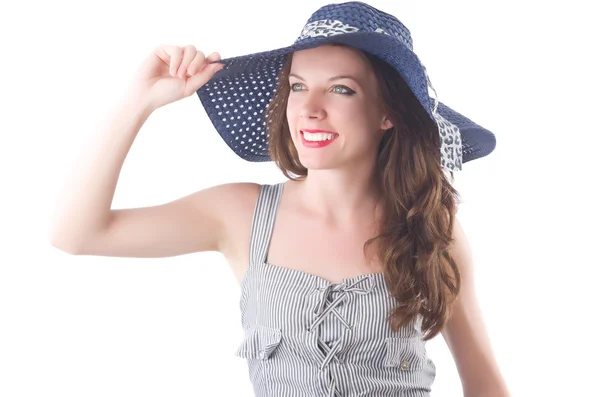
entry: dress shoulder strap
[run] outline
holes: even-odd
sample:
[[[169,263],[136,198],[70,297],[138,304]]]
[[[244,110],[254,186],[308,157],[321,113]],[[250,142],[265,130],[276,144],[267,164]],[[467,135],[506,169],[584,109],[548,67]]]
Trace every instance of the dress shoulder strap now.
[[[250,267],[257,263],[263,263],[266,259],[268,248],[270,242],[278,206],[283,190],[283,182],[276,184],[264,184],[260,186],[260,190],[254,212],[252,223],[250,243]]]

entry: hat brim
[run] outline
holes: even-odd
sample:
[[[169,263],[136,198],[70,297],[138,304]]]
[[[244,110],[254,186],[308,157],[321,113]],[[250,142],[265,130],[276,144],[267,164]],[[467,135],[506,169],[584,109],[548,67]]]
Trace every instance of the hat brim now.
[[[496,146],[496,137],[492,132],[475,123],[460,113],[449,107],[442,102],[438,102],[438,113],[447,120],[458,127],[460,131],[462,143],[462,148],[463,164],[470,161],[487,156],[495,150]],[[434,98],[430,98],[433,107]]]
[[[429,95],[426,77],[419,60],[414,52],[391,37],[377,33],[356,32],[325,37],[315,37],[283,48],[219,60],[225,66],[196,92],[208,115],[221,137],[236,154],[245,160],[255,162],[272,161],[268,154],[267,137],[265,127],[264,112],[275,91],[279,74],[286,56],[291,53],[333,43],[343,44],[362,50],[380,58],[393,66],[405,81],[419,102],[431,117],[433,100]],[[458,127],[463,138],[463,163],[485,156],[495,149],[495,137],[492,133],[442,103],[438,101],[438,113]]]

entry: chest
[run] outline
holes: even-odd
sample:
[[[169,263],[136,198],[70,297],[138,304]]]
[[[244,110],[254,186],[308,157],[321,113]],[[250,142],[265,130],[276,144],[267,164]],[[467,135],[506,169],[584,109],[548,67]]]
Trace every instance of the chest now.
[[[358,222],[350,226],[332,226],[317,222],[309,217],[282,211],[274,223],[271,239],[267,252],[267,262],[272,265],[289,268],[311,274],[332,282],[338,282],[345,278],[352,278],[360,275],[378,272],[382,270],[374,255],[376,245],[372,245],[365,253],[363,249],[366,241],[370,238],[375,236],[376,229],[367,221]]]

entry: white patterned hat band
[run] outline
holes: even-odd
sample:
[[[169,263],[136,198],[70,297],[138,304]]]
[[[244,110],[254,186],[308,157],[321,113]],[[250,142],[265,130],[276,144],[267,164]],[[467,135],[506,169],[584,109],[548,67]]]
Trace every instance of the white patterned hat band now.
[[[293,45],[278,49],[220,60],[225,66],[196,92],[213,124],[222,138],[233,151],[243,159],[254,162],[271,161],[268,151],[268,140],[265,117],[265,110],[275,92],[279,75],[287,55],[293,52],[332,43],[344,44],[362,50],[379,58],[391,65],[398,72],[429,116],[437,123],[440,139],[441,166],[448,171],[460,171],[464,163],[488,155],[495,149],[496,139],[493,133],[440,102],[424,66],[414,52],[410,31],[395,17],[362,2],[349,2],[323,6],[312,14]],[[434,97],[430,97],[429,90],[433,91]]]

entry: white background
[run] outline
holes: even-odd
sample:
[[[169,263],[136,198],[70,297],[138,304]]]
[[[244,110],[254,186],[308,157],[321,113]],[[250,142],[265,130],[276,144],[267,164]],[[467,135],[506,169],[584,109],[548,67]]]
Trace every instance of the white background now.
[[[242,336],[238,305],[239,287],[221,254],[205,253],[159,259],[129,259],[69,256],[47,243],[47,223],[57,194],[76,157],[95,127],[111,114],[141,61],[157,44],[194,45],[206,53],[219,50],[223,58],[290,45],[312,12],[326,2],[305,0],[292,3],[260,1],[103,1],[95,2],[42,1],[5,3],[0,9],[1,186],[0,329],[0,397],[43,396],[252,396],[245,360],[233,356]],[[478,294],[498,362],[514,396],[600,396],[598,381],[600,351],[597,334],[598,276],[598,150],[600,146],[598,115],[598,30],[593,1],[501,1],[372,1],[371,5],[398,16],[412,32],[415,50],[426,66],[440,100],[496,133],[497,149],[487,157],[465,165],[456,182],[463,199],[458,216],[469,237],[475,258]],[[247,163],[233,154],[217,134],[195,95],[155,111],[144,125],[125,162],[114,199],[114,209],[159,204],[219,183],[238,181],[274,183],[285,179],[272,163]],[[449,351],[440,335],[426,346],[438,369],[432,397],[462,396],[460,381]]]

